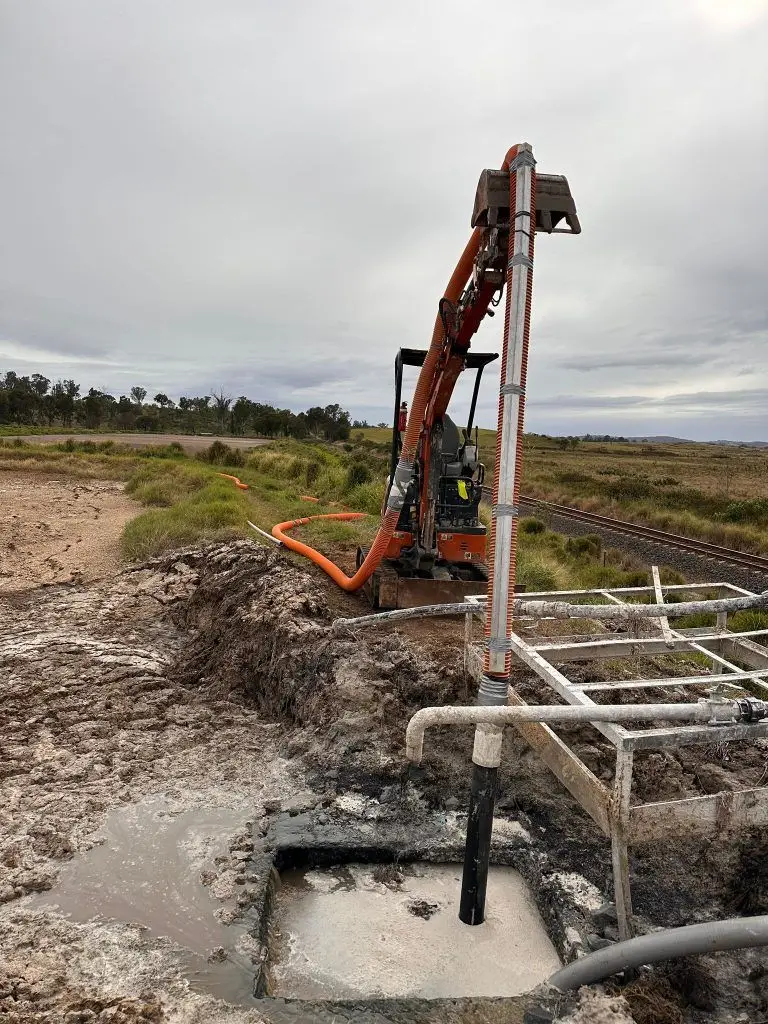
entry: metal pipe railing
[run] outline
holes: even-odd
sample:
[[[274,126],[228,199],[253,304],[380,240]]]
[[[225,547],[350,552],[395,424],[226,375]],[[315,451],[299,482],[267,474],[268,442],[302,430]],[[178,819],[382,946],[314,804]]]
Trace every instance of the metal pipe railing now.
[[[406,757],[415,764],[422,761],[425,729],[435,726],[481,725],[498,728],[498,755],[500,764],[501,732],[504,726],[520,722],[575,724],[580,723],[642,721],[676,721],[701,722],[720,725],[743,721],[758,721],[768,715],[768,702],[747,698],[736,701],[710,696],[695,703],[598,705],[582,706],[561,705],[527,706],[447,706],[422,708],[412,716],[406,729]],[[492,759],[491,749],[485,749],[485,760]],[[487,741],[497,745],[489,739],[493,732],[486,730]]]

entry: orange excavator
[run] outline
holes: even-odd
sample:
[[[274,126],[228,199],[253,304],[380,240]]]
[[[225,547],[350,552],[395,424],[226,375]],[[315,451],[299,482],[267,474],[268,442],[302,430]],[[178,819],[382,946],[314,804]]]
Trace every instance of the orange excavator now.
[[[486,530],[479,517],[485,469],[479,459],[477,431],[473,424],[483,368],[498,357],[495,353],[470,353],[470,343],[485,315],[493,315],[512,270],[509,254],[510,225],[515,223],[515,212],[510,210],[510,167],[518,147],[509,152],[500,170],[484,170],[480,177],[471,221],[473,232],[440,301],[430,346],[427,350],[400,349],[395,360],[395,410],[390,471],[380,528],[369,550],[359,549],[355,574],[350,577],[319,552],[287,533],[316,516],[280,523],[271,532],[288,547],[307,556],[327,572],[344,590],[355,591],[365,586],[375,607],[394,608],[460,600],[468,594],[482,592],[488,577],[486,562]],[[535,231],[576,234],[581,231],[574,202],[565,176],[535,173]],[[466,425],[460,433],[448,415],[448,406],[461,372],[476,371],[475,383]],[[399,435],[398,424],[404,366],[421,367],[404,436]],[[361,513],[339,513],[327,518],[356,519]]]

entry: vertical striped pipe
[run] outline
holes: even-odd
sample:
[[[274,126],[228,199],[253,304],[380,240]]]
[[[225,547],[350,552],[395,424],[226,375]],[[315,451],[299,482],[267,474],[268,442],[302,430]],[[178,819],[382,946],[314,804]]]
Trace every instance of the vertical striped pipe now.
[[[485,627],[486,646],[483,671],[489,679],[504,681],[503,689],[490,683],[485,688],[490,698],[497,691],[506,704],[506,683],[511,667],[511,654],[506,648],[511,635],[516,563],[516,549],[522,456],[522,444],[530,321],[535,222],[535,163],[531,146],[523,142],[517,148],[517,153],[510,165],[510,221],[504,335],[503,341],[490,544],[488,596]]]

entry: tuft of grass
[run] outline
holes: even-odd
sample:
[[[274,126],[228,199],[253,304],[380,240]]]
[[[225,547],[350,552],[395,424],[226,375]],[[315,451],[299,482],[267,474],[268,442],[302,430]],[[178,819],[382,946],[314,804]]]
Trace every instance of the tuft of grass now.
[[[215,465],[240,468],[246,465],[246,459],[243,453],[238,449],[234,449],[223,442],[216,440],[208,448],[201,451],[196,454],[196,459],[200,461]]]
[[[121,553],[126,560],[141,561],[171,549],[203,540],[223,539],[245,534],[250,511],[247,499],[242,492],[211,470],[192,463],[173,465],[150,463],[137,471],[129,481],[126,490],[144,504],[156,506],[127,523],[121,537]]]
[[[126,485],[126,492],[143,504],[170,507],[186,498],[194,492],[209,486],[214,479],[210,471],[192,464],[168,465],[161,463],[148,463],[140,468],[130,479]]]
[[[349,492],[345,499],[352,511],[365,512],[372,516],[378,517],[380,513],[384,495],[384,485],[372,482],[359,484]]]

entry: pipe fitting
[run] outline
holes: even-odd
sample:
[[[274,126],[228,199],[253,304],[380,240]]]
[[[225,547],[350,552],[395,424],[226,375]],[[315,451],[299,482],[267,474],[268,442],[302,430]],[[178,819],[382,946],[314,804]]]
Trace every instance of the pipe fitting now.
[[[508,700],[508,695],[509,683],[507,678],[501,678],[483,674],[478,690],[477,705],[486,707],[506,705]]]
[[[395,510],[399,511],[404,505],[408,488],[411,482],[413,471],[413,463],[402,459],[398,463],[390,485],[390,492],[387,501],[387,508],[390,510]]]
[[[740,712],[742,721],[750,723],[754,722],[758,722],[768,717],[768,702],[752,697],[737,698],[734,703],[736,704]]]
[[[487,768],[498,768],[501,762],[501,757],[503,734],[503,727],[481,722],[477,725],[475,730],[472,760],[474,764]]]

